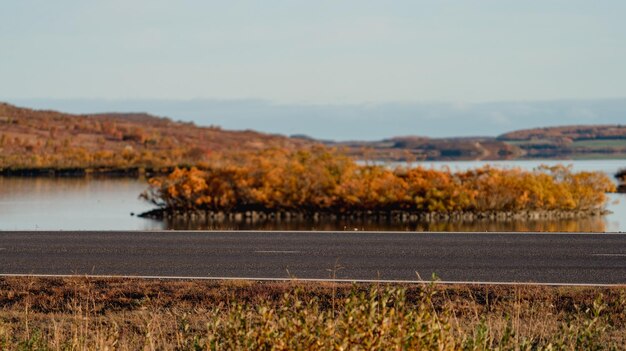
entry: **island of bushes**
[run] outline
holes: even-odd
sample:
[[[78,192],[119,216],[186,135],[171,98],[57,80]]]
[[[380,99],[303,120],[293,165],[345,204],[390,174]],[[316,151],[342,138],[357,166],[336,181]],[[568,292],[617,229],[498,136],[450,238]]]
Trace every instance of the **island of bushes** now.
[[[597,172],[572,172],[571,168],[563,166],[543,167],[530,171],[519,169],[500,169],[487,166],[464,171],[438,170],[411,166],[391,168],[382,165],[362,164],[338,152],[323,147],[294,151],[278,149],[254,153],[241,153],[227,157],[217,157],[208,163],[189,168],[178,168],[167,175],[152,178],[148,189],[142,196],[158,207],[142,216],[160,218],[203,218],[212,219],[233,218],[270,219],[293,218],[358,218],[373,217],[381,219],[412,220],[471,220],[483,218],[495,219],[570,218],[597,215],[604,213],[607,199],[605,193],[615,191],[615,185],[605,174]]]

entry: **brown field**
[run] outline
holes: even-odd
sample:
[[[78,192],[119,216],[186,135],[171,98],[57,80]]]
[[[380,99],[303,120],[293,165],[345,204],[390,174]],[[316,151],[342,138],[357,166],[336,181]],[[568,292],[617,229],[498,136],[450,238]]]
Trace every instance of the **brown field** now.
[[[626,288],[510,286],[377,285],[291,282],[130,280],[126,279],[0,277],[0,349],[41,350],[136,350],[271,349],[280,350],[303,349],[410,349],[471,350],[500,349],[505,350],[538,349],[576,350],[583,349],[623,349],[626,345]]]

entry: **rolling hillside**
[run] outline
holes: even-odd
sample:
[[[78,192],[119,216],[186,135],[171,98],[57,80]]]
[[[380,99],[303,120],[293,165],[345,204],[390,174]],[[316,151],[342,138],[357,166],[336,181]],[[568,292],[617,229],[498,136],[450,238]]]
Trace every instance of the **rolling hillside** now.
[[[201,127],[189,122],[179,122],[142,113],[109,113],[78,115],[46,110],[36,110],[0,103],[0,173],[21,175],[40,174],[130,173],[135,174],[206,162],[213,156],[241,151],[254,152],[271,148],[294,149],[320,144],[341,149],[355,159],[398,161],[429,160],[490,160],[523,158],[626,157],[626,126],[616,125],[565,126],[514,131],[495,137],[433,138],[416,136],[396,137],[378,141],[320,141],[301,135],[290,137],[261,133],[249,130],[241,131],[228,131],[216,126]]]
[[[500,136],[496,139],[518,147],[523,150],[524,154],[530,157],[555,157],[571,155],[615,155],[626,154],[626,126],[620,125],[576,125],[572,126],[564,126],[529,129],[510,132]]]
[[[327,142],[326,144],[341,147],[346,147],[352,156],[370,159],[403,161],[408,160],[493,160],[527,158],[600,158],[611,157],[626,158],[626,126],[618,125],[580,125],[578,126],[561,126],[514,131],[495,137],[433,138],[413,136],[399,137],[373,142]]]
[[[291,149],[313,144],[309,141],[249,131],[226,131],[216,127],[198,127],[191,123],[176,122],[169,119],[139,113],[133,114],[108,113],[89,115],[76,115],[52,111],[33,110],[0,103],[0,168],[5,174],[26,172],[86,170],[90,172],[133,171],[139,169],[155,169],[205,161],[213,153],[240,151],[253,151],[276,147]]]

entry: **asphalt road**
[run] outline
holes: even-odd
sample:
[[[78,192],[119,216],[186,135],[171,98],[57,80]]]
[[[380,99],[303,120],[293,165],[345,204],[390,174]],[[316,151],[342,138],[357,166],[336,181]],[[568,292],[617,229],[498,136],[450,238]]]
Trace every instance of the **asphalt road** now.
[[[0,232],[0,274],[55,274],[253,278],[328,278],[364,280],[430,280],[433,273],[443,281],[572,283],[589,284],[626,284],[626,234],[458,233],[323,232],[167,232]]]

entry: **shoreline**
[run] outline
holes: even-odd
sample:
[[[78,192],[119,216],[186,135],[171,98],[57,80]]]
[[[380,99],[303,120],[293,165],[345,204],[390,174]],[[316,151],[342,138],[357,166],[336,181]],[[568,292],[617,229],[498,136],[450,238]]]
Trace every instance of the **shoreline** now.
[[[106,178],[117,178],[121,177],[140,178],[149,178],[168,174],[177,167],[146,168],[137,166],[138,167],[119,168],[97,167],[78,167],[56,168],[52,167],[34,168],[0,168],[0,176],[5,177],[22,177],[27,178],[48,177],[71,178],[93,177]]]
[[[586,218],[606,215],[612,212],[605,209],[595,209],[583,211],[551,210],[509,211],[499,211],[477,212],[466,211],[462,212],[434,212],[390,211],[361,211],[346,213],[338,213],[323,211],[243,210],[236,210],[228,212],[222,211],[183,210],[177,209],[158,208],[137,215],[138,217],[159,220],[171,219],[202,220],[219,222],[228,220],[238,222],[248,221],[253,222],[274,221],[278,222],[305,221],[370,220],[382,222],[409,223],[446,221],[453,222],[468,222],[485,220],[496,221],[523,220],[546,220]]]

